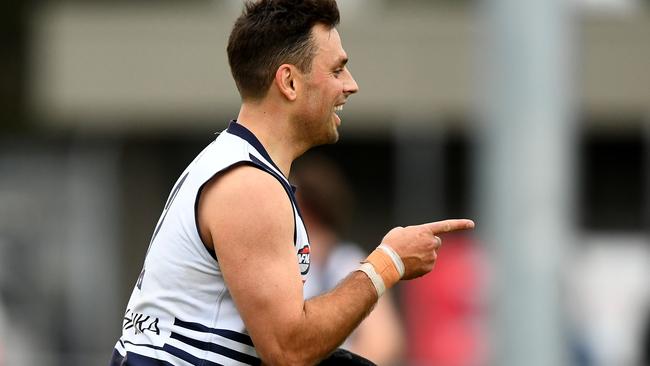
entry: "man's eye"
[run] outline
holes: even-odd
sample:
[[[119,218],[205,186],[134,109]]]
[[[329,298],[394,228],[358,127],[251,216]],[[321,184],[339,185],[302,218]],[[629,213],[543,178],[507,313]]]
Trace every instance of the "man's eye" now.
[[[335,76],[339,76],[343,71],[343,69],[336,69],[335,71],[334,69],[334,74]]]

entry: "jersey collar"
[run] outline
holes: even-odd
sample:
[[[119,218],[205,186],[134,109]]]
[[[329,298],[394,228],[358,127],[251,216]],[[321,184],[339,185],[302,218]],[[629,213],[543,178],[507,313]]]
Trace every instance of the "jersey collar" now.
[[[257,150],[259,154],[263,156],[278,172],[284,176],[282,172],[272,159],[265,148],[253,133],[245,127],[237,122],[237,120],[231,120],[227,129],[228,133],[235,135],[245,140]],[[296,189],[292,185],[292,189]]]

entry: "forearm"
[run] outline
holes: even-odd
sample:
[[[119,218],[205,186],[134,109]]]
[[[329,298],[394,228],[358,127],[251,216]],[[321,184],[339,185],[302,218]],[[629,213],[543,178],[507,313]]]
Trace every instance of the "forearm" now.
[[[294,328],[289,333],[285,333],[292,346],[290,350],[300,352],[291,354],[297,357],[297,364],[312,364],[325,356],[341,344],[368,314],[383,292],[398,282],[403,272],[403,264],[397,255],[391,248],[381,245],[365,260],[359,271],[353,272],[334,289],[329,292],[301,304],[300,315],[298,322],[293,322]]]
[[[292,358],[290,363],[310,365],[318,362],[338,347],[370,312],[377,301],[377,292],[369,279],[363,272],[354,271],[343,280],[336,288],[326,293],[308,300],[304,302],[303,312],[300,324],[296,324],[294,335],[283,354]]]

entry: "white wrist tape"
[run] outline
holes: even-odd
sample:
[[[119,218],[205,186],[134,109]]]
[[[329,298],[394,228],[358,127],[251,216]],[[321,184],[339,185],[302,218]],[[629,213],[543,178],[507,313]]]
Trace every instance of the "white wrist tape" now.
[[[402,260],[398,254],[389,246],[384,244],[381,244],[377,247],[382,250],[387,254],[389,255],[394,264],[397,269],[400,276],[400,278],[402,278],[405,272],[405,268]]]
[[[373,284],[377,292],[378,298],[382,296],[386,289],[384,282],[380,275],[376,271],[373,265],[367,262],[361,265],[357,270],[364,272],[369,278]]]

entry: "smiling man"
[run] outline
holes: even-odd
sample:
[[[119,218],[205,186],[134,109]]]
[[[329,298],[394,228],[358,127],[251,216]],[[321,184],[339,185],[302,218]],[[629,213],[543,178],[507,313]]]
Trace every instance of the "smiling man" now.
[[[125,312],[122,335],[115,347],[110,365],[231,365],[254,364],[285,365],[314,365],[325,359],[340,364],[345,360],[361,363],[368,362],[351,354],[332,353],[371,310],[384,291],[403,279],[415,278],[431,271],[442,241],[436,234],[474,227],[470,220],[450,220],[390,230],[373,253],[332,291],[305,301],[302,284],[308,280],[310,254],[308,238],[292,187],[287,179],[293,161],[312,146],[337,142],[341,119],[336,113],[359,88],[346,66],[348,59],[336,27],[340,16],[334,0],[263,0],[249,3],[233,27],[228,44],[228,55],[232,73],[242,99],[239,115],[183,172],[172,190],[152,237],[143,267]]]

